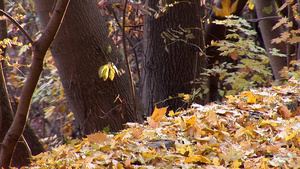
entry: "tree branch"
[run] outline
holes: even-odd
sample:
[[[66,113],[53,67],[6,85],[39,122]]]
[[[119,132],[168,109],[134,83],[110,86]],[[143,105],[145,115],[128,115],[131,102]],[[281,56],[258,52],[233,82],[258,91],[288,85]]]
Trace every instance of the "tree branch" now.
[[[283,17],[277,16],[268,16],[270,17],[265,17],[254,19],[247,19],[248,22],[252,22],[253,23],[258,22],[262,20],[266,20],[279,19]]]
[[[30,42],[31,43],[33,43],[34,42],[30,36],[27,32],[28,31],[24,30],[24,28],[13,18],[7,13],[1,9],[0,8],[0,13],[4,15],[16,25],[27,38]]]
[[[126,23],[126,18],[125,13],[126,15],[126,9],[128,1],[129,0],[123,0],[125,1],[124,3],[123,20],[122,34],[122,38],[124,53],[125,58],[128,71],[130,79],[131,90],[132,96],[133,106],[132,104],[133,108],[133,113],[134,111],[136,121],[138,121],[138,117],[136,109],[135,91],[134,87],[133,80],[131,72],[130,65],[128,59],[126,45],[126,41],[125,37],[126,33],[125,31]]]
[[[11,158],[15,149],[17,143],[21,135],[24,130],[25,126],[28,116],[29,109],[33,93],[35,89],[42,71],[43,69],[43,61],[46,53],[48,49],[55,37],[58,31],[66,11],[68,5],[70,0],[59,0],[56,5],[54,13],[47,26],[45,30],[37,41],[33,42],[33,59],[32,63],[31,70],[26,80],[22,91],[20,101],[17,110],[15,118],[8,132],[4,139],[3,143],[1,147],[0,162],[0,166],[8,169],[11,162]]]

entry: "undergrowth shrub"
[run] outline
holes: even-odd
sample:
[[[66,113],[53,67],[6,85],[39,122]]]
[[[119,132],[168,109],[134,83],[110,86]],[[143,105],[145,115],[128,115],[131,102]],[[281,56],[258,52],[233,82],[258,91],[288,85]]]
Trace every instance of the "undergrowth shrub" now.
[[[246,20],[236,16],[230,15],[224,20],[218,20],[214,21],[215,24],[220,25],[224,25],[227,29],[228,33],[224,39],[226,40],[212,41],[210,45],[218,47],[217,50],[219,50],[222,57],[231,57],[236,63],[221,62],[217,62],[214,64],[212,69],[206,69],[206,72],[202,75],[213,76],[218,75],[222,88],[219,88],[219,93],[221,96],[228,95],[232,95],[245,90],[252,88],[264,86],[270,82],[271,78],[267,78],[273,75],[269,66],[268,67],[269,58],[267,57],[265,49],[256,45],[254,41],[254,36],[256,36],[256,31],[252,30],[250,24]]]

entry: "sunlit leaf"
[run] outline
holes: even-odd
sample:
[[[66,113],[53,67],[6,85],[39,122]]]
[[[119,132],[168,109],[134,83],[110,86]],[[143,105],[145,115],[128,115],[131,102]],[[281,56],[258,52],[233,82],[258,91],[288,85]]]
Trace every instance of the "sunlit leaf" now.
[[[107,64],[108,65],[104,65],[100,67],[99,72],[99,76],[101,79],[102,77],[104,81],[106,81],[109,75],[109,65]]]
[[[288,141],[292,139],[296,136],[296,133],[293,133],[289,135],[285,138],[286,140],[287,141]]]
[[[272,122],[269,120],[262,120],[259,125],[261,126],[270,125],[274,127],[278,126],[278,124],[274,122]]]
[[[222,3],[222,8],[219,8],[215,6],[212,6],[212,8],[216,16],[223,17],[225,17],[235,12],[237,8],[238,2],[238,0],[236,0],[231,6],[231,1],[229,0],[222,0],[221,5]]]
[[[186,121],[188,122],[186,122],[188,127],[191,127],[195,125],[197,120],[197,117],[195,115],[193,116],[189,119]]]
[[[103,78],[104,82],[105,81],[109,78],[112,82],[114,78],[116,73],[118,74],[119,73],[117,68],[116,67],[113,63],[109,62],[108,64],[101,66],[98,72],[99,77],[102,78]]]
[[[168,107],[169,106],[161,108],[157,108],[155,104],[155,107],[152,115],[151,118],[156,122],[160,121],[165,115]]]
[[[211,164],[211,161],[207,158],[201,155],[197,155],[195,156],[191,156],[184,160],[186,161],[183,162],[188,163],[198,163],[199,162],[207,164]]]

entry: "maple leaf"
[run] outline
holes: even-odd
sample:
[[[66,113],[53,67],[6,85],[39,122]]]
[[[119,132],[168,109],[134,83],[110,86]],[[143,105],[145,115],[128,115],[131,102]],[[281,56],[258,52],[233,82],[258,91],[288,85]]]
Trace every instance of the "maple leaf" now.
[[[288,18],[286,17],[279,19],[279,20],[272,28],[272,32],[275,28],[276,29],[282,25],[288,22]]]
[[[161,121],[161,119],[165,116],[168,106],[166,107],[161,108],[157,108],[155,104],[155,108],[151,117],[151,119],[152,119],[156,122]]]
[[[295,36],[295,37],[290,38],[288,41],[288,43],[292,44],[296,44],[296,43],[300,42],[300,37]]]
[[[271,43],[275,43],[278,44],[282,42],[282,38],[280,37],[278,37],[273,39],[272,38]]]
[[[221,5],[222,3],[222,8],[219,8],[215,6],[212,6],[212,8],[216,16],[220,17],[224,17],[228,16],[236,11],[238,3],[238,0],[236,0],[231,6],[230,3],[231,3],[230,0],[222,0]]]
[[[247,103],[252,104],[256,103],[256,101],[258,97],[258,95],[253,95],[255,94],[251,91],[247,91],[249,92],[243,93],[242,92],[241,96],[246,96],[247,98]]]

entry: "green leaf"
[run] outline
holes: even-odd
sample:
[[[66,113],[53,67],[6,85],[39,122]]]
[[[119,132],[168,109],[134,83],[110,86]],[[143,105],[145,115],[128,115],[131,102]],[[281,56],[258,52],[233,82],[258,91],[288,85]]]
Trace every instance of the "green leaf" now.
[[[263,11],[265,13],[269,15],[273,12],[273,8],[271,4],[270,6],[264,8]]]

